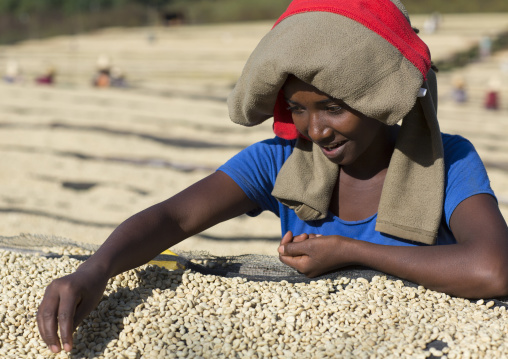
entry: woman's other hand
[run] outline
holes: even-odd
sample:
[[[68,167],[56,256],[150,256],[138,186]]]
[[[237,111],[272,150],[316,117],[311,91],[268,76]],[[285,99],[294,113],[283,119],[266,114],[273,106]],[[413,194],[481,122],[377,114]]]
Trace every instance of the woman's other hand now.
[[[46,288],[45,294],[37,313],[37,321],[40,333],[42,338],[52,352],[57,353],[63,349],[68,352],[72,351],[73,341],[73,333],[82,320],[97,306],[102,297],[108,281],[107,277],[86,269],[78,270],[74,273],[55,280]],[[60,328],[61,339],[58,335],[58,328]]]
[[[280,259],[282,262],[308,277],[315,277],[333,270],[352,264],[347,261],[347,256],[344,255],[344,245],[348,242],[347,238],[339,236],[324,236],[313,234],[302,234],[295,236],[289,230],[282,239],[278,250]]]

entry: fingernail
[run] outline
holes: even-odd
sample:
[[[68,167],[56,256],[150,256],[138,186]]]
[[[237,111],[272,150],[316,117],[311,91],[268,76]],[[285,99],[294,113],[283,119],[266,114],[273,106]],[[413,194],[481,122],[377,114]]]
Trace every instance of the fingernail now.
[[[63,346],[65,351],[67,352],[71,352],[72,348],[72,345],[68,344],[69,343],[64,343],[64,345]]]
[[[281,254],[285,253],[284,252],[284,248],[281,244],[278,248],[278,252]]]
[[[60,349],[57,345],[52,345],[51,344],[50,349],[53,353],[57,353],[61,350]]]

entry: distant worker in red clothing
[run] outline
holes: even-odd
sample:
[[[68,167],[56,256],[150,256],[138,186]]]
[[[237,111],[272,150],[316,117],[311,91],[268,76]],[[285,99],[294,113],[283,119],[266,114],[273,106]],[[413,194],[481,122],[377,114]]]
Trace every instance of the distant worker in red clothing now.
[[[56,71],[54,67],[52,66],[48,66],[45,72],[42,76],[36,78],[36,80],[35,80],[37,84],[46,85],[50,85],[54,84],[56,75]]]
[[[499,92],[500,84],[498,80],[494,79],[492,79],[489,83],[488,89],[485,97],[484,108],[490,110],[498,110],[499,108]]]

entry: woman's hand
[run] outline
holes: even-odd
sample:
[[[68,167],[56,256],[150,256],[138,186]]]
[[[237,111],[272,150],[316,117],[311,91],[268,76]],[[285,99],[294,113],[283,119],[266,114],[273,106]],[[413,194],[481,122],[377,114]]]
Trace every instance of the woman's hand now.
[[[63,349],[69,353],[72,349],[73,341],[72,336],[75,329],[81,322],[98,304],[102,297],[108,281],[108,278],[101,274],[91,273],[91,271],[83,270],[78,270],[74,273],[55,280],[46,288],[45,294],[37,313],[37,321],[40,333],[42,338],[53,353],[57,353],[61,351],[63,344]],[[61,343],[58,334],[58,327],[60,327]]]
[[[314,277],[351,264],[345,254],[345,246],[349,238],[338,236],[324,236],[312,234],[301,234],[293,237],[292,231],[288,231],[282,239],[278,250],[280,260],[287,265],[304,274],[308,277]]]

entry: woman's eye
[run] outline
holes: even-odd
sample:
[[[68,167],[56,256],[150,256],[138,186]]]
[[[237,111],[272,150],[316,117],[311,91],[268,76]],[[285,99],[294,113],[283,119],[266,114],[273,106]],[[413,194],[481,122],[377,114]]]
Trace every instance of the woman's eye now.
[[[329,106],[327,109],[328,112],[333,113],[338,113],[342,111],[340,110],[344,109],[340,106]]]
[[[290,106],[286,108],[292,113],[300,113],[304,110],[300,107],[298,106]]]

